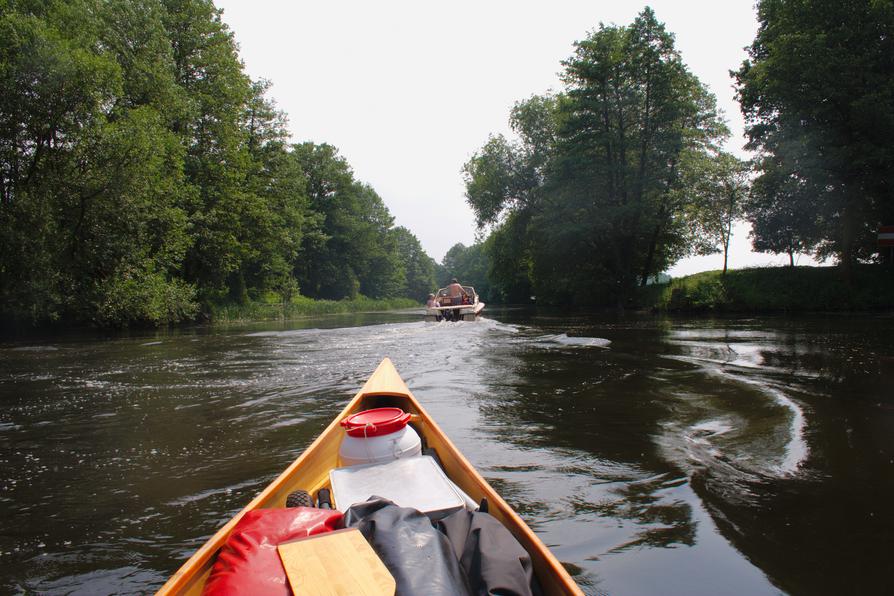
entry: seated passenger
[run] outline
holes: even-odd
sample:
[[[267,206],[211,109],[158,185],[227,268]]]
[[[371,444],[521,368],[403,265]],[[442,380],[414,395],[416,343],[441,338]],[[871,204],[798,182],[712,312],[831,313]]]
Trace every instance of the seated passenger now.
[[[429,308],[436,308],[440,306],[435,294],[431,293],[428,295],[428,299],[426,303],[426,307]]]

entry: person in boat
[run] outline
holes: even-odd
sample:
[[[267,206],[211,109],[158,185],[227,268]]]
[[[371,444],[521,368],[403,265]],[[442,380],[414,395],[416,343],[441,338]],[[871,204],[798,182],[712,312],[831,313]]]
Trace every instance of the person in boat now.
[[[468,299],[468,294],[460,284],[456,278],[453,278],[447,289],[449,298],[451,299],[451,304],[456,305],[465,303]],[[465,297],[466,301],[463,300]]]

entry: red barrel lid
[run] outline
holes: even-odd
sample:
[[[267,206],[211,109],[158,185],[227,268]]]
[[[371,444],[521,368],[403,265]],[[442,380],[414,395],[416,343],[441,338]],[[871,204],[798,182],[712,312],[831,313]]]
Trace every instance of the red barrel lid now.
[[[350,416],[339,422],[345,428],[348,435],[354,437],[368,437],[386,435],[400,430],[405,427],[412,415],[399,408],[388,407],[367,410]]]

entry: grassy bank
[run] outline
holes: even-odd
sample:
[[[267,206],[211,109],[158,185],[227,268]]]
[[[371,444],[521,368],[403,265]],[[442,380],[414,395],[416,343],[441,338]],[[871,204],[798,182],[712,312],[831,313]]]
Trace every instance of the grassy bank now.
[[[226,323],[252,321],[264,321],[287,320],[310,316],[370,311],[381,311],[405,308],[422,307],[419,302],[408,298],[376,299],[359,296],[352,300],[317,300],[298,295],[287,303],[276,302],[273,298],[269,301],[255,301],[240,305],[229,304],[213,306],[210,315],[212,323]]]
[[[883,310],[894,309],[894,270],[880,266],[862,265],[853,268],[848,276],[841,267],[778,267],[731,270],[725,276],[719,271],[704,272],[673,280],[669,283],[645,289],[641,303],[664,311],[701,312],[707,311],[730,312],[757,312]]]

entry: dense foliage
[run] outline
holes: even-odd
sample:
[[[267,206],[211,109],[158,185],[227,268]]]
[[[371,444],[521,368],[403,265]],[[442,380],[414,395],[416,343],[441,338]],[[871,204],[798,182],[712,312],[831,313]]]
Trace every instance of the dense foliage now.
[[[642,302],[661,310],[689,312],[720,311],[726,312],[831,311],[894,309],[894,277],[880,265],[858,265],[847,271],[842,267],[777,267],[734,270],[724,274],[719,271],[707,271],[643,289]]]
[[[421,296],[434,284],[434,265],[409,230],[393,227],[393,219],[375,190],[355,180],[348,164],[329,145],[288,145],[284,117],[265,96],[267,82],[250,80],[244,73],[233,37],[210,0],[0,0],[0,221],[0,316],[6,320],[88,322],[104,325],[123,325],[135,322],[158,324],[193,318],[204,305],[247,302],[272,292],[288,303],[300,294],[317,298]]]
[[[630,26],[603,26],[576,45],[576,52],[564,64],[564,91],[556,96],[534,97],[515,105],[510,122],[519,140],[493,136],[464,167],[467,197],[481,227],[491,226],[491,233],[484,245],[490,260],[490,277],[496,293],[513,302],[535,294],[538,301],[565,304],[627,304],[635,289],[685,255],[717,250],[728,245],[729,228],[744,181],[729,158],[718,146],[728,133],[715,108],[715,99],[682,62],[671,35],[647,7]],[[736,189],[730,206],[730,186]]]
[[[461,243],[457,243],[447,251],[443,259],[442,263],[437,269],[437,279],[439,287],[446,287],[454,277],[463,285],[474,287],[476,292],[482,300],[489,301],[502,298],[493,295],[489,275],[489,261],[483,244],[477,243],[468,247]]]
[[[830,2],[822,0],[761,0],[758,4],[759,31],[749,50],[749,57],[736,74],[740,103],[747,122],[750,148],[757,150],[757,176],[747,210],[754,227],[754,248],[779,253],[814,251],[820,257],[835,256],[846,266],[857,261],[875,258],[878,225],[894,224],[894,18],[894,4],[889,0],[858,0],[851,2]]]

